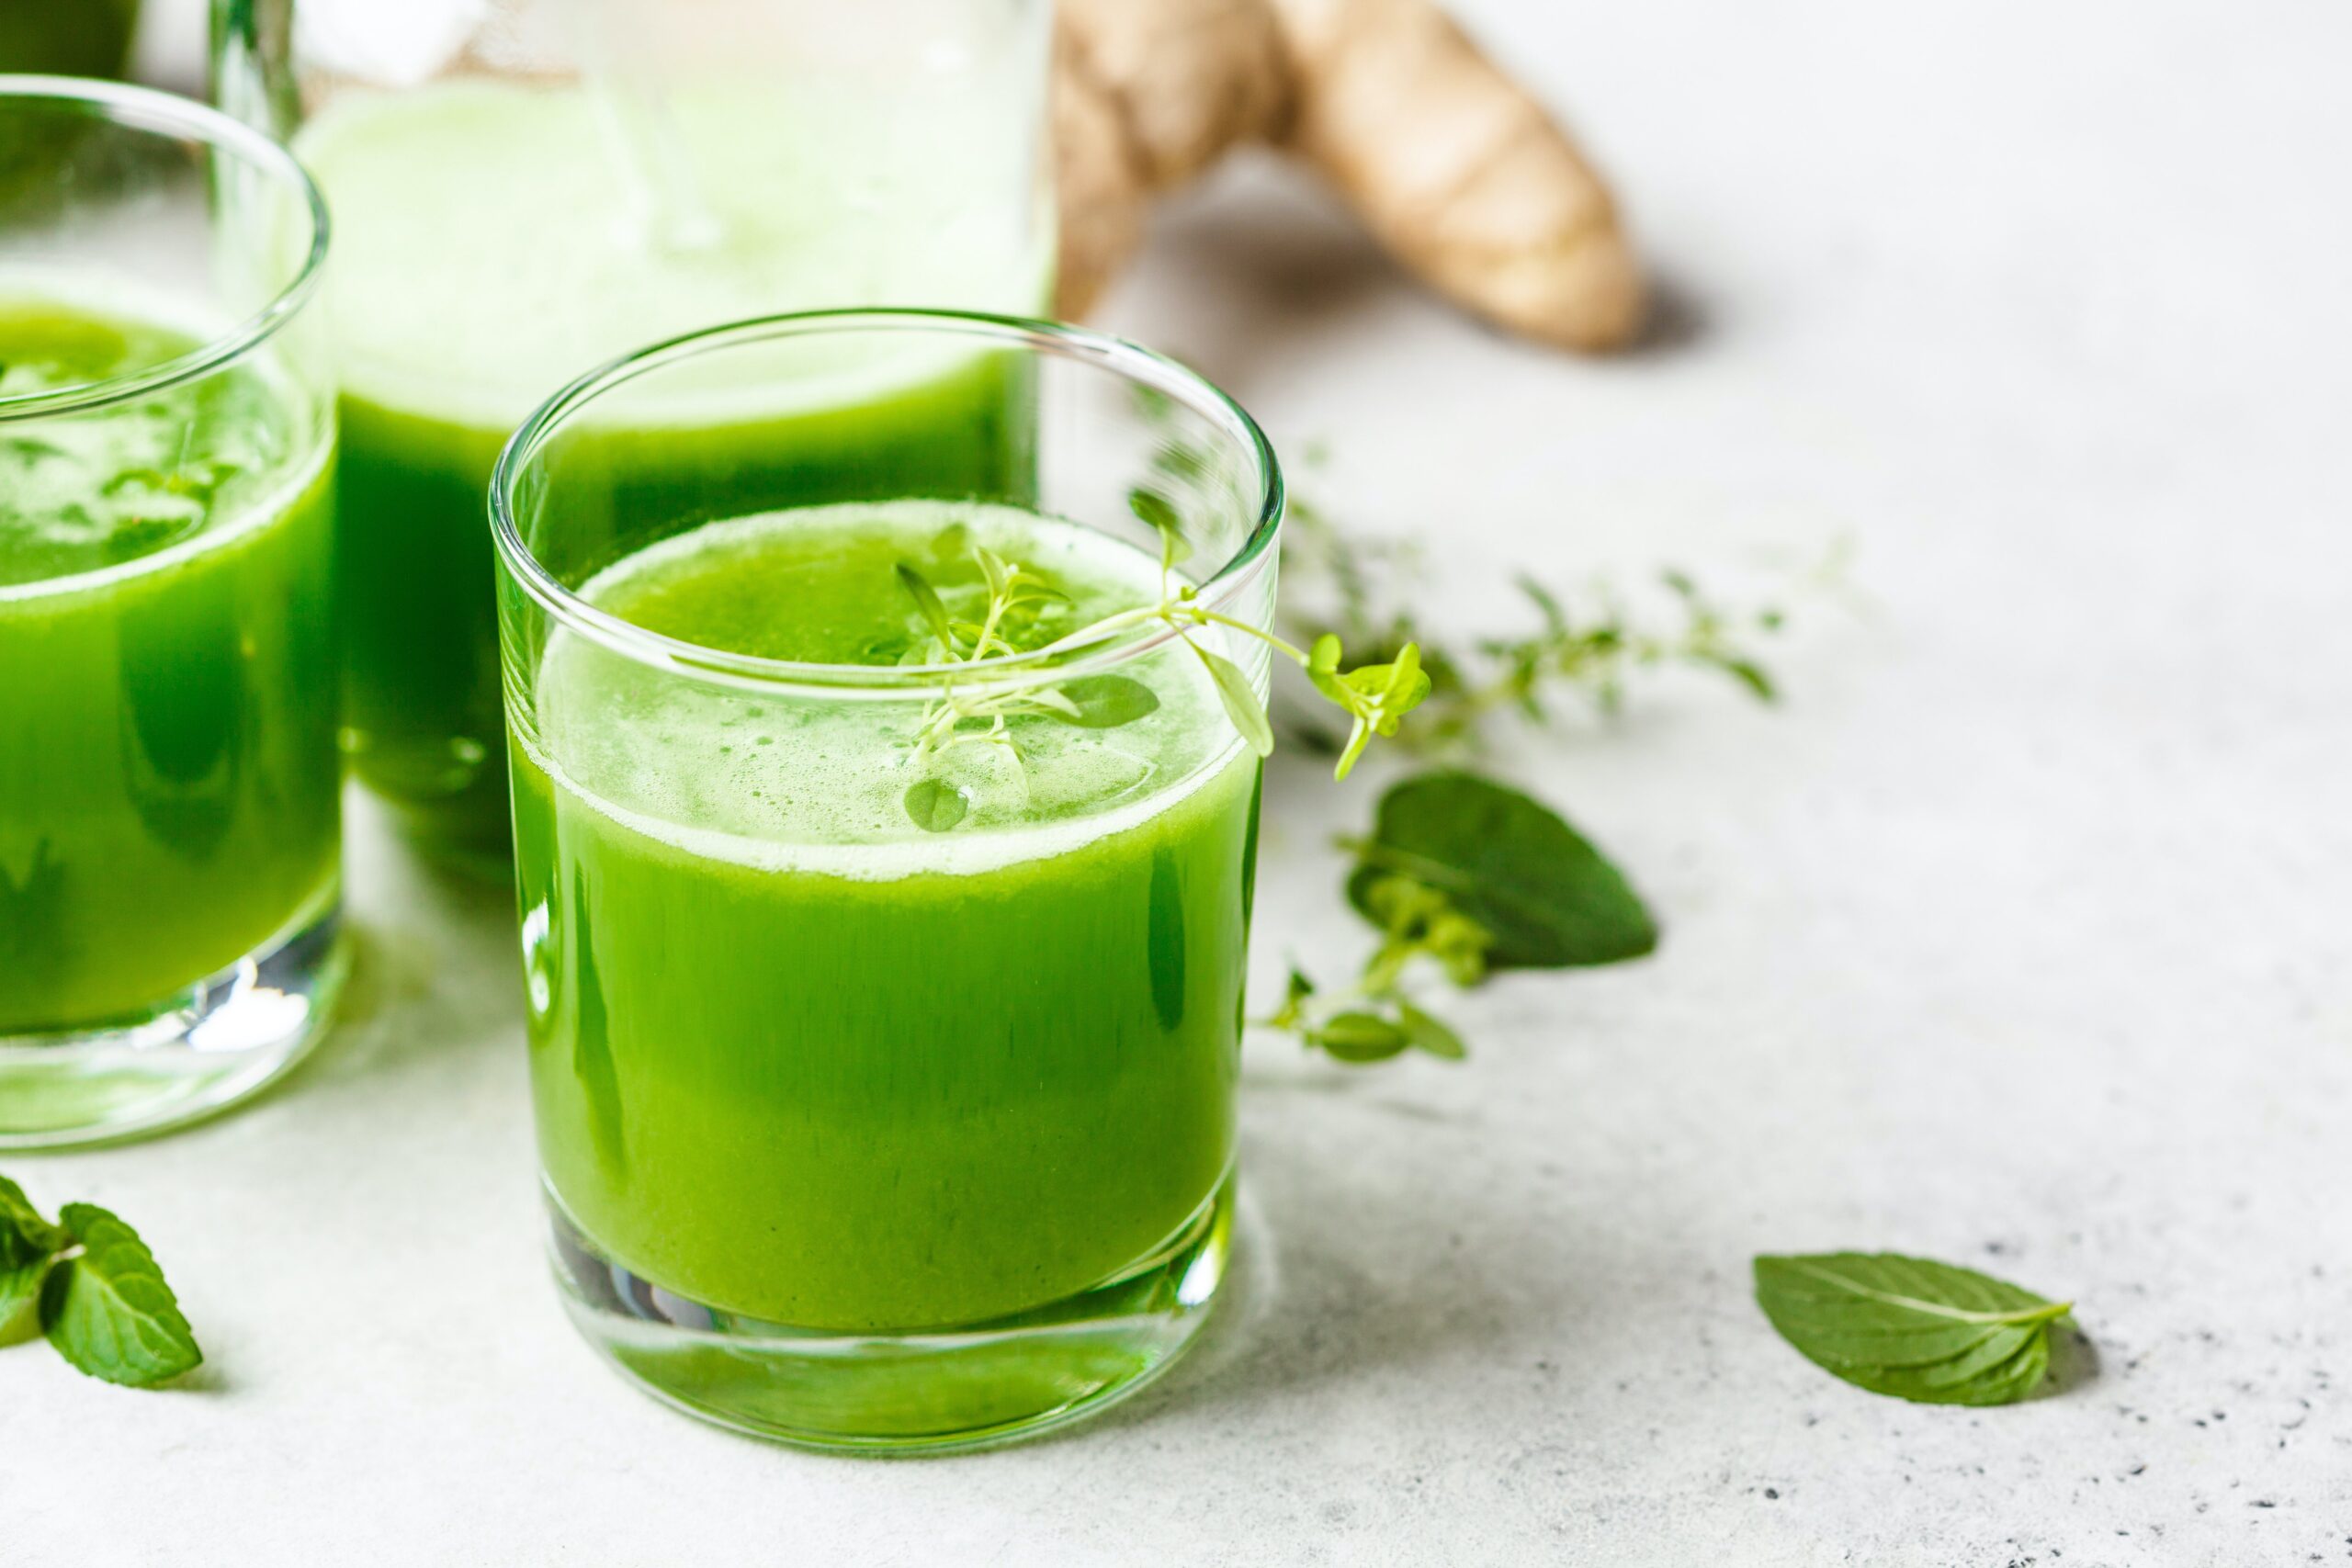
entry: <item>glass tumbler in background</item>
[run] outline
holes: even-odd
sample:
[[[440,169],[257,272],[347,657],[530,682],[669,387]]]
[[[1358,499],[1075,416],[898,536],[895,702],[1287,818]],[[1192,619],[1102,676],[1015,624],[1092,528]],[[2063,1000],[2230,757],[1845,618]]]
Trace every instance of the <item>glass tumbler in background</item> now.
[[[575,381],[517,431],[492,485],[535,1111],[560,1289],[580,1331],[649,1391],[719,1424],[814,1446],[884,1450],[972,1445],[1064,1422],[1139,1385],[1191,1339],[1219,1286],[1230,1224],[1236,1087],[1261,770],[1220,704],[1206,653],[1264,693],[1265,646],[1223,624],[1180,637],[1152,612],[1173,591],[1249,628],[1272,616],[1282,494],[1273,456],[1247,413],[1190,372],[1132,345],[1078,330],[990,316],[875,310],[773,317],[677,339]]]
[[[0,1149],[56,1146],[143,1133],[228,1105],[282,1072],[320,1032],[338,979],[338,759],[332,585],[333,393],[312,298],[326,249],[326,218],[317,191],[285,151],[243,124],[175,96],[91,81],[0,76]]]
[[[1036,312],[1049,294],[1053,234],[1044,156],[1049,0],[215,0],[215,86],[224,107],[289,140],[328,192],[339,231],[328,305],[343,381],[341,492],[347,696],[345,739],[356,773],[425,849],[505,876],[509,840],[486,487],[505,436],[556,388],[614,355],[695,328],[779,311],[861,304]]]

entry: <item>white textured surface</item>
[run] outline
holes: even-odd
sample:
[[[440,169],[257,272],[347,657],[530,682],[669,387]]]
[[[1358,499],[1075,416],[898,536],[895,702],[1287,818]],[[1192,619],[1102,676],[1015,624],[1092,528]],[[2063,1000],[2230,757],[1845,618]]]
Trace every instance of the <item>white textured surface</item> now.
[[[284,1093],[243,1116],[152,1147],[11,1164],[42,1195],[118,1205],[166,1258],[214,1360],[203,1389],[155,1396],[87,1383],[35,1347],[0,1352],[0,1561],[17,1563],[837,1563],[2290,1564],[2352,1556],[2352,1416],[2332,1384],[2352,1337],[2352,833],[2344,807],[2352,763],[2351,456],[2348,13],[2316,4],[1482,4],[1484,30],[1587,128],[1687,303],[1672,342],[1620,364],[1576,364],[1491,340],[1406,291],[1339,229],[1306,220],[1250,238],[1289,189],[1242,175],[1174,221],[1114,315],[1222,375],[1285,439],[1332,438],[1331,500],[1365,525],[1442,537],[1452,615],[1481,626],[1480,588],[1519,560],[1561,574],[1672,556],[1701,569],[1853,533],[1874,615],[1817,608],[1777,661],[1793,694],[1779,713],[1675,683],[1620,728],[1514,750],[1497,765],[1565,806],[1633,869],[1669,928],[1655,961],[1593,975],[1508,978],[1459,1008],[1477,1058],[1347,1077],[1260,1043],[1244,1112],[1254,1247],[1236,1311],[1209,1351],[1127,1409],[1065,1438],[985,1457],[897,1465],[824,1461],[733,1439],[662,1411],[618,1383],[573,1341],[542,1278],[505,912],[429,886],[363,823],[354,867],[368,942],[366,1018]],[[1746,1294],[1754,1250],[1896,1246],[1989,1266],[2081,1301],[2098,1371],[2061,1395],[1982,1415],[1876,1401],[1816,1373],[1769,1334]],[[1333,795],[1300,764],[1281,774],[1265,874],[1261,972],[1288,946],[1331,970],[1361,950],[1335,907],[1325,824],[1360,820],[1376,780]]]

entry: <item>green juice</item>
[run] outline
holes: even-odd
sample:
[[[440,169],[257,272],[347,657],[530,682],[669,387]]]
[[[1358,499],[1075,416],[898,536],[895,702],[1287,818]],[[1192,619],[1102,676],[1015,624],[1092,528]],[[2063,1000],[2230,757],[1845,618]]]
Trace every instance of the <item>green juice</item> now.
[[[616,141],[614,106],[583,87],[515,85],[482,79],[337,100],[297,139],[336,212],[338,257],[328,300],[344,374],[340,509],[347,743],[360,778],[407,813],[418,831],[464,851],[503,854],[507,832],[492,554],[484,516],[488,475],[507,433],[556,388],[610,355],[721,321],[863,300],[1032,311],[1047,293],[1043,227],[1023,202],[1003,200],[1004,150],[962,133],[971,105],[885,102],[828,80],[698,91],[664,107],[691,181],[657,191],[631,176],[635,152]],[[1003,494],[1023,455],[1004,376],[953,362],[885,393],[765,416],[757,410],[717,413],[696,430],[650,411],[639,429],[612,428],[614,460],[655,492],[731,475],[756,506],[826,502],[840,492],[792,486],[805,454],[866,451],[868,473],[899,471],[906,493]]]
[[[326,909],[334,891],[338,825],[331,569],[330,441],[263,368],[236,368],[105,409],[0,423],[0,1036],[135,1022]],[[194,345],[174,330],[0,289],[0,397],[118,378],[175,357]]]
[[[1228,1168],[1260,772],[1189,653],[1163,649],[1121,666],[1158,697],[1154,711],[1112,729],[1014,717],[1019,753],[986,743],[915,756],[916,705],[690,684],[560,629],[538,654],[533,721],[515,731],[514,795],[537,1123],[551,1195],[575,1228],[639,1279],[717,1311],[802,1329],[854,1333],[947,1328],[1027,1312],[1114,1280],[1208,1221]],[[895,664],[923,633],[895,566],[913,559],[959,615],[985,597],[969,547],[982,542],[1070,595],[1028,629],[1035,640],[1158,596],[1158,562],[1091,531],[1009,507],[900,502],[787,511],[707,525],[625,556],[588,582],[589,601],[644,628],[709,648],[806,662]],[[926,833],[907,818],[904,791],[926,776],[954,785],[971,804],[953,829]]]
[[[0,0],[0,72],[119,78],[125,74],[141,10],[140,0]]]

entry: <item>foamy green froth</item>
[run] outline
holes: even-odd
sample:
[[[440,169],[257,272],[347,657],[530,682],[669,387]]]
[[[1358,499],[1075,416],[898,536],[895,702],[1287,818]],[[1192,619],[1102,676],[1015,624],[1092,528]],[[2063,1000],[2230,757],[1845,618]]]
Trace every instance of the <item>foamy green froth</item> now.
[[[882,95],[820,73],[784,81],[684,87],[664,106],[691,187],[680,199],[656,199],[630,172],[646,160],[621,153],[608,106],[582,86],[459,80],[397,93],[340,96],[296,141],[334,208],[337,254],[329,297],[347,389],[385,405],[507,428],[549,391],[605,357],[688,331],[759,314],[866,302],[1021,310],[1035,308],[1046,289],[1047,227],[1029,209],[1027,186],[1007,189],[1007,173],[1025,175],[1019,115],[984,113],[985,82],[960,93]],[[683,206],[693,209],[692,232],[664,232]]]
[[[237,368],[107,407],[0,424],[0,592],[144,561],[244,513],[282,488],[296,440],[288,412],[256,369]],[[152,369],[192,350],[198,335],[128,316],[83,309],[70,281],[0,278],[0,398],[16,398],[101,383]]]
[[[539,686],[537,761],[555,778],[630,828],[702,855],[762,866],[883,880],[919,873],[971,874],[1066,851],[1142,822],[1182,799],[1232,759],[1239,743],[1195,657],[1175,644],[1119,664],[1117,671],[1153,689],[1157,710],[1117,728],[1089,729],[1038,716],[1014,719],[1021,756],[1001,746],[971,743],[918,759],[911,745],[922,706],[906,701],[785,699],[714,687],[640,664],[567,629],[551,638]],[[628,558],[587,583],[584,598],[624,617],[682,579],[707,579],[798,535],[877,534],[904,542],[910,556],[957,524],[998,554],[1044,573],[1075,600],[1079,624],[1159,597],[1159,562],[1092,530],[1008,507],[904,500],[882,504],[808,508],[713,524]],[[972,801],[967,816],[948,833],[926,833],[910,821],[902,799],[910,784],[926,776],[956,784]]]

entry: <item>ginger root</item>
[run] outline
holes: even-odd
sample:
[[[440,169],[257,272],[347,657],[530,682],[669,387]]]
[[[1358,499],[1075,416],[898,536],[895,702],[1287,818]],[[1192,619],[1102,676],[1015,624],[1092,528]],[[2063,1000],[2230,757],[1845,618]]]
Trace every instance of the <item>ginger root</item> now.
[[[1396,258],[1450,299],[1509,330],[1551,344],[1585,351],[1622,347],[1639,333],[1646,301],[1642,276],[1606,186],[1542,107],[1485,56],[1431,0],[1060,0],[1054,124],[1062,216],[1058,310],[1080,315],[1139,245],[1151,197],[1196,175],[1234,145],[1261,141],[1304,159],[1329,182]]]

